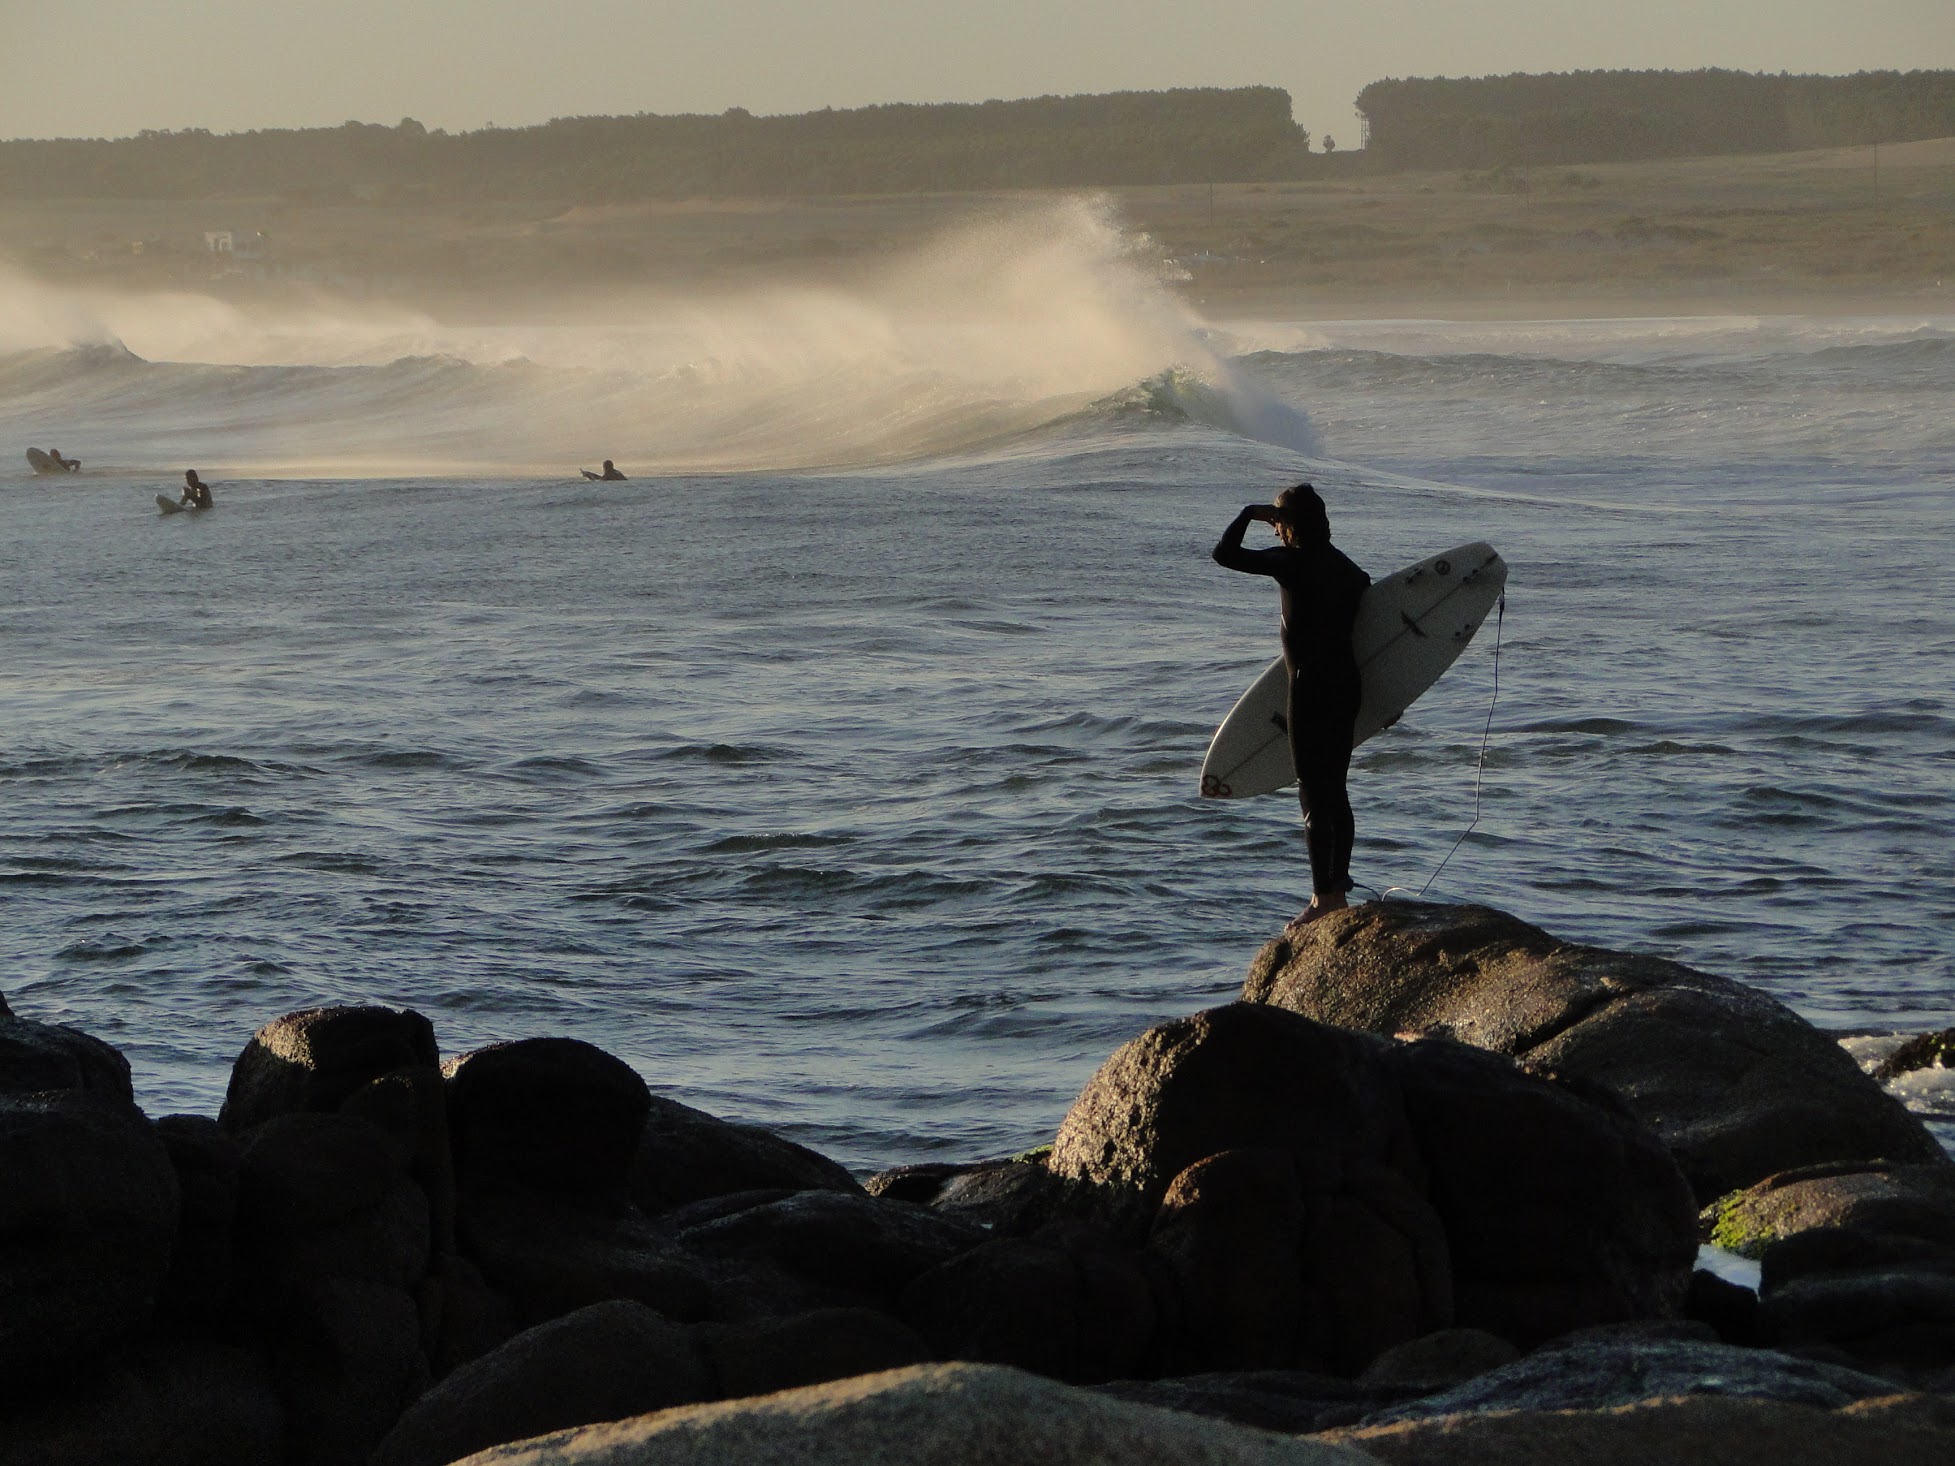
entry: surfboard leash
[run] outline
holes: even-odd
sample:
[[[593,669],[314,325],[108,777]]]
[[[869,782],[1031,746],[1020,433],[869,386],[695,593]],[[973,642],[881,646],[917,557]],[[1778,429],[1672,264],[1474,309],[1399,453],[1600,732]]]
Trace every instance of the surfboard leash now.
[[[1483,730],[1481,745],[1476,764],[1475,797],[1472,819],[1427,880],[1416,893],[1416,898],[1423,898],[1454,855],[1480,822],[1486,756],[1490,745],[1491,726],[1499,695],[1499,669],[1506,597],[1503,591],[1497,602],[1496,636],[1493,660],[1492,694]],[[1392,892],[1408,888],[1389,887],[1380,895],[1389,896]]]

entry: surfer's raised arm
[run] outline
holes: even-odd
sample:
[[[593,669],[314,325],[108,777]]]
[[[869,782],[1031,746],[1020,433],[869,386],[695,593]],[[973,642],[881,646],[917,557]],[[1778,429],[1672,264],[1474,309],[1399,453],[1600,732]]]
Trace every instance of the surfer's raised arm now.
[[[1248,525],[1254,521],[1275,523],[1276,509],[1268,503],[1246,505],[1225,530],[1212,551],[1214,561],[1227,568],[1254,573],[1271,573],[1265,563],[1267,552],[1246,550],[1242,543]]]

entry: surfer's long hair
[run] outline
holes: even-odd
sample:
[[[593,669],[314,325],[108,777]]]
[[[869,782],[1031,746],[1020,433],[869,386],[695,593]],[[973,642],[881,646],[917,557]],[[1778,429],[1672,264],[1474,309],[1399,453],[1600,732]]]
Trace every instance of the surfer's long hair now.
[[[1331,537],[1327,509],[1311,483],[1304,482],[1285,489],[1276,495],[1273,502],[1278,514],[1277,528],[1285,543],[1294,547],[1312,544],[1327,544]]]

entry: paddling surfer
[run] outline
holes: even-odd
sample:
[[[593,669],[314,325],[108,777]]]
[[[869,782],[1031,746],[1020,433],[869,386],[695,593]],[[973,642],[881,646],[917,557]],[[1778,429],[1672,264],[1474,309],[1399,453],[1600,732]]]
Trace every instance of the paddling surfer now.
[[[603,461],[602,473],[595,473],[587,469],[580,470],[585,478],[592,481],[626,481],[626,476],[616,468],[611,460],[607,459]]]
[[[1282,654],[1289,673],[1287,729],[1299,790],[1314,891],[1309,905],[1291,924],[1299,925],[1347,905],[1355,825],[1346,787],[1361,686],[1351,641],[1359,599],[1371,583],[1367,574],[1332,544],[1326,508],[1311,484],[1305,482],[1279,492],[1272,504],[1248,504],[1224,531],[1212,554],[1224,568],[1272,577],[1281,589]],[[1250,551],[1242,542],[1249,523],[1269,523],[1282,545]]]

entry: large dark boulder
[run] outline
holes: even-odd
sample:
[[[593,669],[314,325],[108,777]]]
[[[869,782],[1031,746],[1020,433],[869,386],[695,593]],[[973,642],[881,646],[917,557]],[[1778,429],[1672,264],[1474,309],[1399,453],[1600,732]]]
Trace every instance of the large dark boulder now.
[[[1075,1383],[1098,1382],[1139,1372],[1153,1345],[1158,1313],[1153,1287],[1139,1257],[1089,1227],[1056,1226],[1033,1238],[997,1237],[941,1263],[916,1277],[902,1293],[898,1310],[929,1341],[937,1357],[1011,1365]]]
[[[1944,1388],[1955,1384],[1955,1272],[1943,1267],[1895,1266],[1806,1275],[1762,1293],[1759,1304],[1760,1331],[1779,1349],[1809,1349],[1817,1345],[1843,1356],[1868,1372],[1922,1387]]]
[[[1676,1314],[1686,1299],[1695,1251],[1695,1204],[1664,1147],[1611,1098],[1520,1071],[1508,1059],[1447,1042],[1395,1044],[1262,1005],[1236,1004],[1152,1029],[1108,1059],[1062,1124],[1050,1162],[1081,1207],[1123,1229],[1139,1221],[1171,1292],[1158,1365],[1163,1372],[1300,1367],[1353,1373],[1382,1351],[1455,1322],[1490,1330],[1527,1347],[1579,1325]]]
[[[937,1357],[920,1334],[886,1313],[868,1308],[834,1308],[736,1323],[705,1323],[694,1326],[694,1335],[710,1365],[719,1395],[731,1398],[756,1396],[928,1362]]]
[[[251,1131],[240,1161],[234,1247],[239,1286],[251,1294],[276,1299],[287,1280],[358,1279],[410,1292],[428,1271],[432,1248],[429,1206],[424,1192],[408,1178],[408,1161],[381,1128],[350,1114],[291,1113],[266,1121]]]
[[[1676,1316],[1685,1305],[1698,1250],[1696,1204],[1686,1181],[1658,1138],[1606,1096],[1589,1096],[1521,1071],[1503,1056],[1437,1039],[1396,1046],[1385,1059],[1397,1079],[1428,1176],[1427,1200],[1438,1215],[1449,1248],[1455,1320],[1530,1347],[1576,1328],[1623,1320]]]
[[[1116,1050],[1093,1076],[1060,1125],[1048,1163],[1051,1172],[1077,1187],[1080,1205],[1136,1238],[1144,1237],[1170,1185],[1187,1167],[1228,1150],[1263,1147],[1290,1155],[1301,1175],[1334,1177],[1356,1159],[1390,1166],[1422,1186],[1421,1167],[1396,1085],[1380,1061],[1388,1044],[1368,1035],[1346,1032],[1271,1008],[1235,1003],[1156,1026]]]
[[[439,1068],[440,1061],[432,1026],[424,1016],[409,1010],[375,1006],[337,1006],[300,1010],[264,1024],[235,1061],[219,1120],[227,1130],[240,1134],[276,1116],[303,1112],[332,1113],[370,1083],[402,1069]]]
[[[1156,1215],[1148,1246],[1173,1288],[1172,1329],[1163,1342],[1158,1369],[1173,1373],[1301,1367],[1354,1373],[1381,1351],[1451,1322],[1453,1301],[1447,1240],[1438,1216],[1403,1173],[1374,1161],[1356,1160],[1333,1172],[1305,1173],[1292,1155],[1273,1147],[1245,1147],[1221,1152],[1187,1168],[1173,1180]]]
[[[817,1189],[861,1193],[863,1188],[845,1168],[815,1151],[756,1126],[727,1121],[663,1096],[650,1096],[648,1113],[630,1169],[630,1198],[647,1214],[659,1214],[706,1198],[764,1189],[800,1190]]]
[[[240,1139],[272,1120],[295,1114],[344,1115],[360,1118],[386,1135],[405,1171],[426,1196],[434,1249],[442,1255],[452,1250],[455,1200],[444,1087],[432,1026],[424,1016],[410,1010],[376,1006],[336,1006],[303,1010],[282,1016],[261,1028],[235,1062],[218,1123]]]
[[[717,1317],[732,1321],[832,1307],[888,1307],[916,1276],[985,1241],[984,1231],[907,1203],[839,1191],[803,1191],[766,1201],[683,1228],[675,1240],[714,1268]]]
[[[0,1393],[33,1388],[40,1373],[107,1349],[148,1324],[168,1273],[178,1223],[179,1185],[165,1145],[145,1116],[123,1100],[88,1090],[73,1089],[31,1094],[0,1094]]]
[[[1567,943],[1502,912],[1483,907],[1381,901],[1350,908],[1271,940],[1252,963],[1242,996],[1343,1027],[1388,1034],[1440,1034],[1613,1089],[1671,1149],[1702,1204],[1794,1166],[1844,1160],[1934,1163],[1945,1158],[1924,1127],[1862,1071],[1837,1043],[1762,992],[1662,959]]]
[[[441,1466],[488,1447],[572,1427],[622,1419],[714,1397],[712,1371],[690,1332],[640,1303],[613,1301],[591,1305],[518,1334],[497,1349],[461,1367],[412,1404],[374,1451],[370,1466]]]
[[[275,1313],[261,1313],[257,1345],[269,1364],[288,1424],[289,1466],[365,1466],[369,1456],[405,1410],[431,1383],[421,1339],[422,1323],[415,1297],[387,1284],[349,1278],[323,1278],[308,1282],[294,1280],[277,1295]]]
[[[208,1116],[172,1115],[155,1121],[155,1131],[163,1143],[177,1178],[180,1198],[179,1216],[168,1276],[158,1304],[159,1315],[180,1327],[198,1330],[218,1329],[229,1306],[233,1280],[233,1238],[242,1154],[240,1143]]]
[[[515,1321],[526,1328],[606,1300],[634,1300],[676,1320],[693,1321],[719,1313],[715,1271],[672,1233],[625,1209],[577,1204],[554,1195],[514,1190],[468,1194],[462,1217],[462,1249],[496,1293],[507,1300]]]
[[[462,1187],[477,1190],[526,1190],[623,1201],[652,1103],[645,1082],[629,1065],[593,1045],[576,1039],[545,1037],[494,1044],[449,1061],[445,1068],[449,1120],[456,1171]]]
[[[284,1416],[262,1361],[246,1350],[178,1337],[161,1337],[115,1358],[73,1372],[55,1386],[0,1408],[0,1466],[256,1466],[284,1460]]]
[[[0,1007],[0,1093],[30,1093],[49,1090],[80,1090],[134,1102],[130,1066],[118,1049],[77,1029],[20,1018]]]

